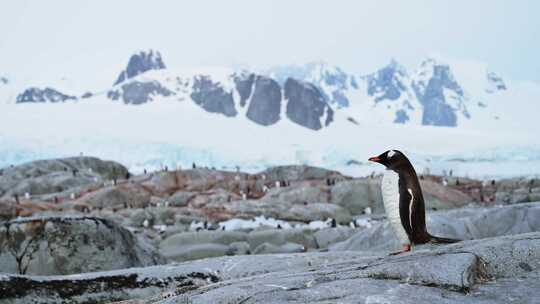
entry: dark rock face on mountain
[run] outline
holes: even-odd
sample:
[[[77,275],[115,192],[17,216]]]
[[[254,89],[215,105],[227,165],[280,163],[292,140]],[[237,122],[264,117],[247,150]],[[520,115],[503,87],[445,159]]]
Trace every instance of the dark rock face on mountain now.
[[[422,81],[415,81],[412,85],[418,99],[424,107],[422,122],[423,125],[445,126],[449,126],[453,127],[457,125],[457,118],[456,111],[462,110],[451,107],[445,97],[445,90],[449,90],[455,94],[457,99],[464,96],[464,92],[453,76],[448,65],[438,64],[433,64],[430,68],[432,75],[426,82]],[[468,115],[465,109],[464,114]]]
[[[132,55],[125,70],[121,72],[116,81],[113,85],[116,85],[125,81],[128,79],[136,76],[150,70],[157,70],[166,68],[164,64],[160,53],[151,50],[148,52],[141,52],[137,54]]]
[[[375,96],[375,101],[378,102],[384,100],[397,100],[406,89],[406,84],[402,82],[402,78],[408,77],[404,69],[399,66],[397,62],[393,61],[388,65],[375,73],[367,76],[367,88],[369,96]]]
[[[288,100],[286,112],[288,118],[298,124],[313,130],[320,130],[323,126],[328,126],[333,120],[333,110],[329,107],[320,91],[313,84],[300,81],[290,78],[286,81],[284,90],[285,98]],[[324,117],[324,122],[320,122]]]
[[[8,84],[9,80],[8,82],[8,78],[4,77],[0,77],[0,84]]]
[[[213,113],[219,113],[229,117],[237,116],[237,111],[235,108],[233,97],[231,92],[228,92],[218,83],[213,82],[208,76],[198,76],[194,78],[193,91],[191,97],[193,101],[207,111]]]
[[[172,95],[175,93],[162,86],[159,82],[155,81],[142,82],[140,81],[132,81],[122,85],[120,89],[112,90],[107,93],[107,96],[111,99],[116,101],[121,98],[125,104],[132,104],[137,105],[145,103],[152,101],[152,97],[158,95],[167,97]]]
[[[240,97],[240,104],[243,108],[246,104],[247,99],[251,96],[251,95],[253,83],[255,79],[255,74],[249,74],[247,75],[235,75],[234,78],[235,85]]]
[[[74,96],[67,95],[60,92],[54,89],[47,87],[43,89],[34,87],[27,89],[22,93],[17,96],[16,101],[18,103],[39,103],[50,102],[54,103],[59,102],[63,102],[69,100],[74,100],[78,99]]]
[[[503,79],[495,73],[493,72],[488,72],[487,75],[488,87],[486,88],[486,92],[489,93],[494,93],[498,91],[502,91],[507,90],[507,87]]]
[[[68,274],[155,265],[165,261],[150,247],[140,243],[129,231],[108,220],[89,217],[38,217],[40,218],[17,219],[4,223],[0,229],[0,265],[3,272],[24,274],[47,275]]]
[[[270,78],[262,76],[257,76],[255,82],[253,95],[251,98],[247,113],[247,117],[258,124],[266,126],[271,125],[279,121],[280,117],[282,93],[281,92],[281,88],[277,82]]]

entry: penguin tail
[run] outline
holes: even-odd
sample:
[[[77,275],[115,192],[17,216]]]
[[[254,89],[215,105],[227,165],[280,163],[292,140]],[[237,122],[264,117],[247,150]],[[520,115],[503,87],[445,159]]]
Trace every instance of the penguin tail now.
[[[430,235],[430,240],[432,243],[441,244],[447,244],[456,243],[462,241],[462,240],[447,238],[439,237]]]

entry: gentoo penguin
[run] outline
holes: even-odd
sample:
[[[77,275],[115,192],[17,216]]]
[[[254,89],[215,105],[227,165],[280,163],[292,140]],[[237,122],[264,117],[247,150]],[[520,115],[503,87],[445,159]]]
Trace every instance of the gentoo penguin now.
[[[386,170],[383,177],[381,187],[386,214],[397,237],[404,249],[393,254],[406,252],[411,250],[411,245],[429,243],[452,243],[460,241],[458,240],[438,237],[430,235],[427,231],[425,220],[425,208],[423,194],[415,171],[412,165],[406,156],[401,152],[397,150],[389,150],[378,156],[369,158],[369,161],[377,162],[385,166]]]

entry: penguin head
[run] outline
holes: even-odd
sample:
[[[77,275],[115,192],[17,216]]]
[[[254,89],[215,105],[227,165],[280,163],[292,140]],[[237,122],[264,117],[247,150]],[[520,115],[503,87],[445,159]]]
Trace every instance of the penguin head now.
[[[379,163],[385,166],[386,168],[391,169],[395,169],[399,167],[403,164],[404,164],[408,163],[408,159],[406,157],[401,151],[395,150],[388,150],[378,156],[375,156],[368,159],[370,161]]]

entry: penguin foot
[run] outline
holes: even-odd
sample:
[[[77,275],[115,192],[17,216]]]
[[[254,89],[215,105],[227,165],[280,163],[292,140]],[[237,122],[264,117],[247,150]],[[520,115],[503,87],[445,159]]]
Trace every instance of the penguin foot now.
[[[390,253],[391,257],[393,255],[397,255],[403,253],[411,251],[411,245],[409,244],[405,245],[403,245],[403,249],[400,251]]]

